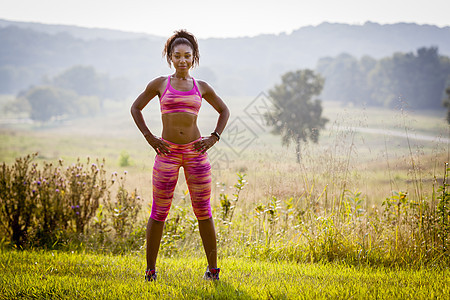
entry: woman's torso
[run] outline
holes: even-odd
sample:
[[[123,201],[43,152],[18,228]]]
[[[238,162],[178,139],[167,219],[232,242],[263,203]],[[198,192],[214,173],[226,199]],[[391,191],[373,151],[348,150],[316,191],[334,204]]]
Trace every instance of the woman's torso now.
[[[185,80],[176,78],[172,76],[166,79],[161,86],[160,95],[160,100],[163,130],[162,131],[162,138],[168,141],[178,144],[185,144],[193,141],[201,137],[197,124],[197,118],[198,110],[201,104],[201,94],[194,79],[190,78]]]

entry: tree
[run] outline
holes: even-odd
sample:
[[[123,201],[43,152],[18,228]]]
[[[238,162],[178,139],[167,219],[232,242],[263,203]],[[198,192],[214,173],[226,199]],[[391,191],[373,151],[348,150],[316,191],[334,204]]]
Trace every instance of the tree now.
[[[445,99],[444,97],[443,103],[444,107],[448,108],[447,109],[447,120],[450,125],[450,84],[446,89],[446,93],[447,97]]]
[[[320,95],[324,84],[324,80],[321,76],[316,74],[312,70],[306,69],[287,73],[282,76],[282,83],[274,87],[269,93],[273,100],[274,104],[273,109],[265,114],[267,125],[273,127],[272,134],[282,135],[282,146],[289,146],[292,141],[296,144],[296,150],[297,162],[300,162],[301,156],[300,148],[301,142],[306,142],[310,140],[317,144],[320,130],[323,129],[328,119],[322,117],[322,109],[321,100],[315,99],[314,101],[312,97]]]
[[[31,107],[31,112],[30,116],[33,120],[45,122],[50,120],[51,118],[73,113],[77,99],[75,92],[48,86],[40,86],[31,88],[22,96],[27,99]]]
[[[65,71],[53,78],[51,82],[52,85],[57,87],[75,91],[79,96],[95,96],[103,100],[104,98],[119,99],[121,100],[125,98],[129,89],[129,81],[123,78],[117,78],[111,79],[108,75],[99,73],[91,66],[82,66],[75,66]]]
[[[348,54],[342,54],[333,59],[329,57],[320,59],[315,70],[323,76],[326,80],[322,94],[323,99],[337,101],[344,103],[351,103],[356,105],[360,105],[370,101],[370,93],[368,81],[368,74],[376,66],[376,60],[367,56],[362,57],[360,60]]]
[[[85,96],[100,95],[103,91],[102,77],[100,76],[92,66],[75,66],[65,71],[53,79],[53,85],[62,88],[75,91],[78,95]]]
[[[396,107],[398,98],[407,102],[410,107],[414,109],[441,109],[441,103],[442,95],[445,89],[446,83],[450,75],[450,59],[444,56],[440,56],[438,52],[438,48],[433,47],[429,48],[421,48],[417,50],[417,54],[411,53],[396,53],[391,57],[380,60],[376,68],[370,73],[370,82],[373,91],[372,95],[374,103],[383,105],[387,107]]]

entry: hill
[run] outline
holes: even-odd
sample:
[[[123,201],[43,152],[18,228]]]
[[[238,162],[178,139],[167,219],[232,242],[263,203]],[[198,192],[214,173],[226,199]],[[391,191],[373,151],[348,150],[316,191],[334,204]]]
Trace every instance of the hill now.
[[[402,23],[386,25],[369,22],[361,25],[323,23],[317,26],[302,27],[289,34],[267,35],[237,38],[212,38],[199,40],[201,52],[201,65],[193,74],[212,83],[222,95],[242,95],[255,96],[271,87],[279,81],[279,76],[287,71],[302,68],[315,68],[319,58],[347,53],[357,57],[366,55],[376,58],[388,56],[395,52],[413,52],[422,47],[438,47],[440,54],[450,55],[450,27],[442,27]],[[75,65],[91,65],[101,72],[125,78],[133,83],[132,94],[136,94],[154,76],[171,73],[161,55],[165,37],[103,29],[91,29],[72,26],[19,22],[0,20],[0,74],[3,85],[9,84],[10,93],[15,93],[31,84],[39,84],[45,76],[51,76]]]

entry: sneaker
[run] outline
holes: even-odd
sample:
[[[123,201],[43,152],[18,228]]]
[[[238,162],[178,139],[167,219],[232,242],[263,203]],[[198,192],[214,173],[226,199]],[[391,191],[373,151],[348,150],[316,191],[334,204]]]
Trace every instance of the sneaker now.
[[[219,278],[220,268],[209,268],[207,267],[206,271],[203,277],[203,279],[208,280],[217,280],[218,282]]]
[[[145,271],[145,281],[156,281],[157,277],[157,275],[155,269],[150,270],[150,269]]]

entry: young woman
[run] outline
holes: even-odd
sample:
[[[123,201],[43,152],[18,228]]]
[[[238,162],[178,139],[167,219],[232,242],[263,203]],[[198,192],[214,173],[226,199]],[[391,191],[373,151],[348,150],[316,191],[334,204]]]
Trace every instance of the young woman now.
[[[147,246],[146,250],[147,264],[145,279],[149,281],[156,281],[156,260],[163,232],[164,222],[169,212],[178,177],[179,167],[183,167],[194,212],[198,220],[200,233],[208,264],[204,279],[218,280],[220,270],[217,266],[217,254],[216,235],[210,207],[211,181],[211,168],[206,152],[210,148],[219,140],[229,118],[229,109],[208,83],[190,77],[190,69],[199,64],[199,52],[197,40],[192,34],[184,30],[179,30],[167,40],[163,53],[166,57],[169,66],[173,65],[175,71],[172,75],[159,77],[151,81],[146,88],[136,99],[131,108],[131,113],[136,124],[149,144],[156,152],[156,156],[153,171],[153,200],[151,213],[147,226]],[[141,111],[155,96],[159,96],[163,127],[161,137],[157,137],[150,131],[145,122]],[[203,98],[219,113],[217,124],[210,136],[202,137],[197,126],[197,117]]]

